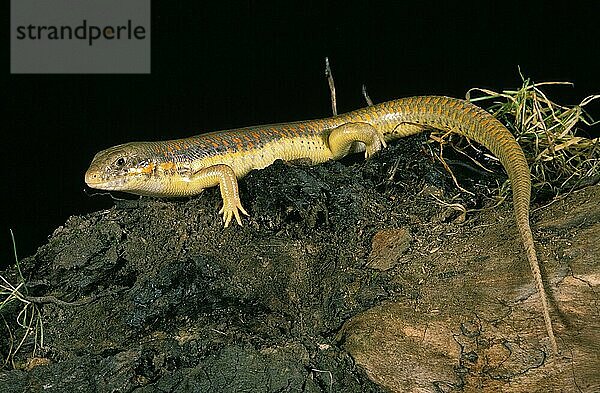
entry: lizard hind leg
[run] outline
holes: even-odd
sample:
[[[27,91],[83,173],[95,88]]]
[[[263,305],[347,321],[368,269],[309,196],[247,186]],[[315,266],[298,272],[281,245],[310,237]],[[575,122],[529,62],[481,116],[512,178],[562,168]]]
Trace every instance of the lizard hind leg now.
[[[354,151],[357,142],[365,144],[365,158],[368,158],[386,146],[383,134],[370,124],[362,122],[355,123],[346,123],[333,129],[328,138],[328,143],[334,159],[339,159]]]

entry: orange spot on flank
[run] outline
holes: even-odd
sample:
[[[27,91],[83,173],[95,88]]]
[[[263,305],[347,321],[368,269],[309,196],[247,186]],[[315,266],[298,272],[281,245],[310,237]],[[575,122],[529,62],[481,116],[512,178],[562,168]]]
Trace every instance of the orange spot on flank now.
[[[160,169],[164,171],[167,171],[175,168],[175,164],[173,162],[169,161],[159,164]]]

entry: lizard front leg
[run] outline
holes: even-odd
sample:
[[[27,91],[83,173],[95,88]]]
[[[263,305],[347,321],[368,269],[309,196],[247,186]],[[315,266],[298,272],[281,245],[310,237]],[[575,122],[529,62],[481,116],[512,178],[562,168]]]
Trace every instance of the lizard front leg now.
[[[350,153],[353,145],[356,142],[364,143],[366,147],[365,152],[365,158],[368,158],[386,146],[383,134],[370,124],[362,122],[347,123],[337,127],[332,130],[328,138],[329,147],[332,153],[333,159],[339,159]]]
[[[247,216],[248,214],[242,206],[239,195],[238,184],[236,176],[233,170],[230,166],[223,164],[218,164],[204,168],[190,176],[190,182],[194,183],[201,188],[207,188],[219,185],[223,202],[223,206],[218,213],[223,215],[224,227],[228,226],[234,216],[240,227],[242,224],[240,212]]]

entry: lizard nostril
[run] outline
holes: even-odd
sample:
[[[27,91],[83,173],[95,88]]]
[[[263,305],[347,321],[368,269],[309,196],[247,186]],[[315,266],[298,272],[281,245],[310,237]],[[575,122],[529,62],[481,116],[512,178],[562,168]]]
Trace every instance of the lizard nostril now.
[[[91,183],[95,183],[99,181],[99,174],[96,172],[87,172],[85,175],[85,180],[88,185]]]

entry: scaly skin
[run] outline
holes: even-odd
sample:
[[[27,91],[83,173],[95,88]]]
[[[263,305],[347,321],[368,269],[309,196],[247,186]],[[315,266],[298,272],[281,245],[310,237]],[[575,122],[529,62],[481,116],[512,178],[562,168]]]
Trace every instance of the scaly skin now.
[[[510,132],[498,120],[482,109],[465,101],[448,97],[424,96],[390,101],[326,119],[258,126],[210,133],[184,139],[156,142],[134,142],[116,146],[100,152],[94,158],[85,176],[86,182],[92,188],[123,191],[141,195],[168,197],[188,196],[198,194],[205,188],[219,185],[223,199],[222,213],[226,227],[233,218],[241,225],[240,212],[247,215],[240,202],[237,181],[253,169],[265,168],[276,160],[308,159],[314,164],[340,158],[352,152],[365,150],[366,158],[384,147],[386,142],[434,128],[459,133],[478,142],[490,150],[500,161],[508,174],[513,192],[513,201],[517,225],[541,300],[546,327],[553,351],[558,352],[552,327],[546,295],[536,255],[529,219],[530,192],[531,188],[529,167],[522,150]]]

